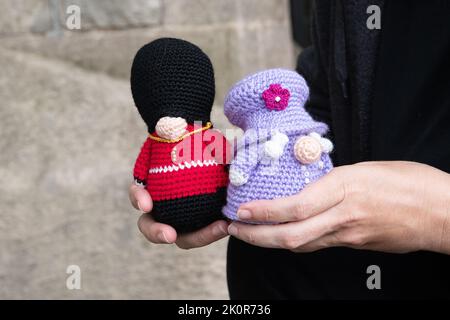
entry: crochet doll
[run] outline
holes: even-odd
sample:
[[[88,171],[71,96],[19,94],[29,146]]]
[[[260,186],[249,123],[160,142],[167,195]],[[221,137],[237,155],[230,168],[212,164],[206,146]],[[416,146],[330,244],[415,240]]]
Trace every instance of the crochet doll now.
[[[238,146],[236,155],[231,164],[229,175],[230,179],[230,184],[228,188],[227,203],[223,210],[224,214],[232,220],[237,220],[237,210],[241,204],[252,200],[263,199],[270,199],[292,195],[296,193],[332,169],[332,164],[329,155],[333,147],[332,143],[327,139],[322,137],[328,129],[326,124],[314,121],[303,107],[309,96],[309,89],[304,79],[297,72],[281,69],[271,69],[251,75],[237,83],[230,91],[226,98],[224,107],[225,113],[231,123],[243,129],[245,133]]]
[[[143,145],[134,167],[134,175],[135,183],[144,187],[149,191],[153,201],[152,217],[157,221],[171,225],[180,233],[194,231],[222,218],[221,210],[225,202],[228,177],[225,165],[227,161],[227,142],[221,133],[212,129],[210,118],[215,92],[215,84],[213,68],[209,58],[202,50],[193,44],[183,40],[170,38],[161,38],[142,47],[137,53],[134,59],[131,72],[131,86],[133,98],[138,111],[148,127],[149,136]]]

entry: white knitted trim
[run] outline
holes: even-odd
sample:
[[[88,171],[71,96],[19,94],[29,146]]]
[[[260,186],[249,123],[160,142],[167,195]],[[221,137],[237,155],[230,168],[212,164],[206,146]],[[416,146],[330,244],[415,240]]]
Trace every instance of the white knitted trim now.
[[[194,161],[186,162],[177,165],[163,166],[151,168],[149,171],[149,174],[166,173],[182,170],[187,169],[198,167],[205,167],[214,165],[218,165],[218,163],[214,160],[206,160],[202,161],[198,160],[199,161]]]
[[[271,139],[264,144],[264,152],[266,156],[270,158],[275,160],[280,158],[283,152],[285,147],[289,140],[288,136],[276,130],[273,135]]]
[[[333,149],[333,144],[329,139],[325,138],[322,137],[322,136],[315,132],[312,132],[308,135],[316,139],[320,142],[322,149],[323,152],[327,153],[331,153]]]
[[[241,172],[236,168],[232,166],[231,167],[229,171],[229,175],[230,183],[236,186],[240,186],[245,184],[248,180],[248,176]]]
[[[320,142],[322,147],[323,152],[327,153],[331,153],[333,149],[333,144],[330,140],[325,138],[321,138]]]

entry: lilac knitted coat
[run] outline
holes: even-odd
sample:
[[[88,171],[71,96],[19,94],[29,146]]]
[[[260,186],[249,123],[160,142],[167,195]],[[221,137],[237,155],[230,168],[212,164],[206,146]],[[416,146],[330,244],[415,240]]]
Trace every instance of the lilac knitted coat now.
[[[328,154],[333,149],[330,140],[321,137],[328,131],[327,125],[323,123],[314,121],[303,107],[309,96],[309,89],[303,77],[293,71],[281,69],[271,69],[251,75],[237,83],[230,91],[225,100],[224,108],[225,114],[231,123],[243,129],[244,135],[238,144],[237,153],[231,164],[230,171],[230,184],[228,188],[227,203],[222,212],[231,220],[238,220],[236,214],[240,205],[252,200],[263,199],[270,199],[292,195],[299,192],[308,184],[313,182],[332,169],[332,163]]]

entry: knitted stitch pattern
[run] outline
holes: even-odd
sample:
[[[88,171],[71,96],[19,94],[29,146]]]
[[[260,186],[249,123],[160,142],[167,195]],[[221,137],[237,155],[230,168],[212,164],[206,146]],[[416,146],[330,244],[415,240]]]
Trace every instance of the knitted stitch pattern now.
[[[222,162],[227,161],[227,142],[220,132],[210,129],[190,136],[179,142],[160,142],[147,138],[135,163],[134,176],[137,180],[145,182],[146,188],[149,192],[154,202],[181,198],[203,194],[210,194],[215,193],[218,187],[227,187],[228,177]],[[179,156],[180,150],[190,151],[190,155],[184,154]],[[194,131],[194,126],[189,124],[188,131]],[[216,152],[221,152],[220,157],[216,157]],[[212,152],[206,152],[210,147]]]
[[[303,107],[309,95],[309,89],[304,79],[297,72],[281,69],[271,69],[251,75],[237,83],[229,92],[225,100],[224,111],[231,123],[243,129],[245,133],[238,146],[237,153],[231,164],[230,171],[230,183],[227,194],[227,203],[222,212],[231,220],[238,220],[236,214],[240,205],[253,200],[262,199],[271,199],[293,195],[332,169],[332,163],[329,156],[332,146],[330,141],[321,137],[328,131],[326,124],[314,121]],[[299,162],[303,154],[309,155],[309,151],[318,149],[309,149],[299,155],[295,147],[297,142],[300,137],[306,138],[308,143],[304,143],[302,147],[316,144],[320,147],[317,160],[309,163]],[[276,108],[276,103],[281,103],[280,107]]]
[[[209,120],[215,93],[214,72],[209,58],[200,48],[184,40],[169,38],[162,38],[147,44],[138,51],[134,60],[131,72],[131,88],[136,107],[147,125],[150,135],[142,146],[134,168],[134,176],[136,183],[143,185],[151,195],[153,202],[152,216],[156,221],[171,225],[179,233],[195,231],[223,217],[221,211],[226,199],[226,187],[228,183],[228,174],[226,169],[228,144],[221,133],[206,126],[195,127],[194,123],[200,122],[204,126]],[[162,117],[159,133],[173,135],[170,139],[158,136],[156,125]],[[182,132],[187,124],[186,131],[189,135],[181,139],[171,139]],[[173,121],[165,117],[180,118]]]

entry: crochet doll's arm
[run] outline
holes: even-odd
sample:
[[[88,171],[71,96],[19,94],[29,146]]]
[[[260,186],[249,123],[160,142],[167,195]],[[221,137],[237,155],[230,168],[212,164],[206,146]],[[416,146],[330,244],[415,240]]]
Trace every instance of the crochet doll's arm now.
[[[138,156],[135,163],[133,175],[134,175],[135,183],[142,186],[146,185],[149,168],[150,164],[151,144],[151,140],[152,139],[148,138],[144,143]]]
[[[268,158],[268,160],[278,160],[281,156],[283,153],[285,147],[289,140],[288,136],[281,132],[277,130],[274,130],[271,135],[271,136],[270,140],[265,142],[264,144],[264,148],[263,150],[264,156]]]
[[[244,135],[240,141],[238,146],[237,153],[231,164],[229,175],[230,183],[237,186],[245,184],[248,180],[255,167],[260,163],[267,163],[278,160],[281,156],[287,143],[289,140],[287,136],[277,130],[275,130],[270,133],[249,131],[244,133]]]
[[[256,166],[259,160],[257,150],[252,150],[252,147],[250,145],[250,149],[245,148],[239,149],[235,157],[231,163],[229,174],[230,183],[237,186],[244,185],[248,180],[252,172]],[[256,149],[256,146],[253,147]]]
[[[248,180],[251,174],[260,161],[261,159],[261,145],[257,142],[261,139],[256,135],[245,133],[241,139],[238,144],[237,152],[233,160],[232,160],[229,172],[229,179],[231,184],[238,186],[244,185]]]
[[[333,149],[333,143],[327,138],[323,137],[317,133],[315,132],[311,132],[309,135],[309,136],[314,138],[319,141],[320,144],[323,152],[327,153],[331,153]]]

